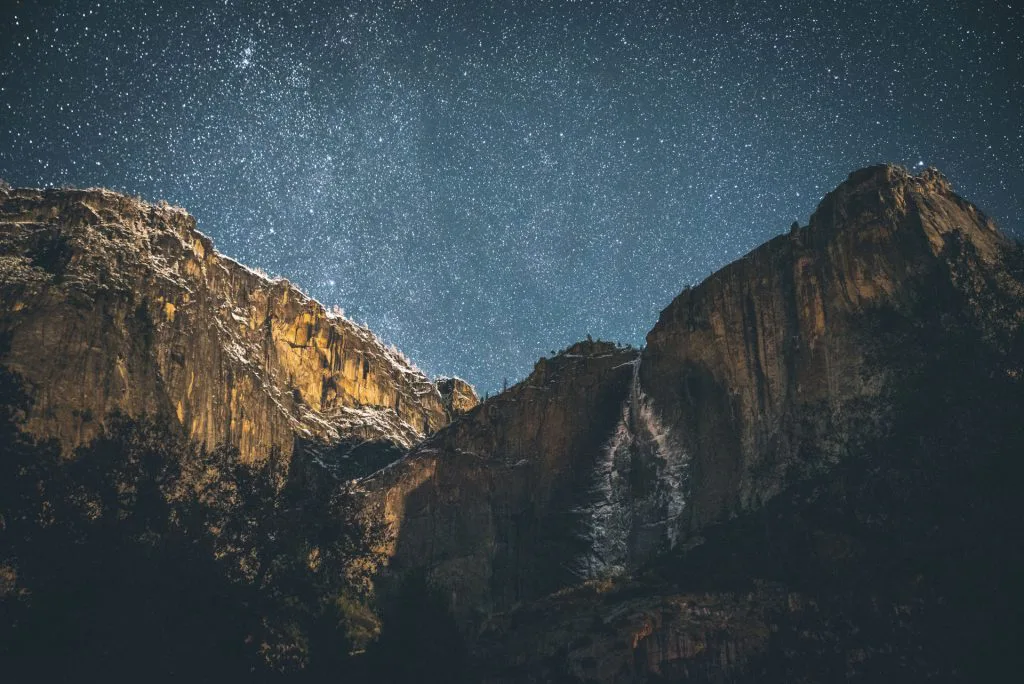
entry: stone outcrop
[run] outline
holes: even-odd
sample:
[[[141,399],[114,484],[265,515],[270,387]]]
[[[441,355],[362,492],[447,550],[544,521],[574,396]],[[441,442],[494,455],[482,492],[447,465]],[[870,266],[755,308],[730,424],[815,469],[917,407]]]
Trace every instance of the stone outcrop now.
[[[452,377],[450,378],[439,378],[435,382],[445,408],[452,417],[461,415],[473,409],[479,402],[479,398],[471,385],[460,378]]]
[[[536,598],[587,577],[593,535],[594,471],[607,461],[607,449],[634,377],[635,350],[600,342],[581,342],[551,359],[542,359],[524,381],[480,404],[401,460],[365,481],[376,494],[380,514],[392,523],[396,538],[390,572],[397,577],[409,569],[428,569],[428,579],[446,592],[457,615],[470,622],[523,601]]]
[[[58,439],[67,451],[94,439],[111,411],[166,416],[179,422],[191,437],[209,448],[226,443],[239,447],[243,459],[261,459],[274,450],[288,457],[298,443],[331,445],[341,440],[384,440],[405,449],[448,423],[449,414],[436,387],[398,353],[382,344],[370,331],[324,309],[285,280],[271,280],[217,253],[186,211],[101,190],[19,190],[0,190],[0,361],[23,378],[35,399],[26,426],[34,435]]]

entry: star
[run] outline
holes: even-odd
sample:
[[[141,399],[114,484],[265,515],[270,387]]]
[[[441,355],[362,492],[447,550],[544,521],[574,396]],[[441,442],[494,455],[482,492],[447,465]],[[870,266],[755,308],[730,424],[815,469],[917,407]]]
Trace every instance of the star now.
[[[956,8],[869,0],[856,4],[738,2],[730,13],[712,1],[572,4],[514,0],[504,3],[343,3],[260,0],[244,3],[204,0],[182,5],[143,0],[69,0],[59,3],[15,3],[0,57],[0,177],[15,185],[106,187],[188,208],[221,251],[251,266],[284,276],[327,304],[358,312],[375,333],[408,352],[426,373],[465,376],[483,393],[529,374],[537,358],[588,336],[637,345],[678,292],[812,214],[819,197],[857,168],[889,160],[920,170],[927,160],[951,178],[955,188],[1015,236],[1024,231],[1024,58],[1018,48],[1024,19],[1009,3],[978,3]]]

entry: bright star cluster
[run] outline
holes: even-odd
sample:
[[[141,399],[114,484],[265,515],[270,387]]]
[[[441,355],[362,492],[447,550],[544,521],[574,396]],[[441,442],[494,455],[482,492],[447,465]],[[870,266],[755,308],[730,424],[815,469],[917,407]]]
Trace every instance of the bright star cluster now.
[[[223,253],[286,278],[393,342],[429,374],[461,374],[484,392],[526,375],[537,358],[587,336],[640,345],[659,312],[681,290],[810,215],[821,196],[857,168],[882,161],[942,168],[956,188],[1016,235],[1024,230],[1024,11],[1015,0],[841,0],[750,1],[498,0],[284,1],[7,0],[0,13],[0,176],[15,185],[104,186],[189,208]]]

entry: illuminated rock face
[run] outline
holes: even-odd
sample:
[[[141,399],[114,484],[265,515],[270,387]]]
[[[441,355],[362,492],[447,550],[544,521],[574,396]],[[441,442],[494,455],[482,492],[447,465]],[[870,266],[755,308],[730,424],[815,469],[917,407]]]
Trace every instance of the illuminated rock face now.
[[[209,239],[196,231],[194,219],[181,209],[154,205],[106,191],[16,190],[0,192],[0,361],[25,379],[35,399],[26,428],[38,436],[58,439],[67,451],[92,440],[111,411],[173,416],[194,439],[208,447],[231,443],[239,448],[243,459],[262,459],[275,450],[289,457],[298,441],[328,445],[347,438],[387,440],[405,449],[448,423],[450,417],[435,386],[398,353],[386,347],[366,329],[328,311],[284,280],[270,280],[215,252]]]

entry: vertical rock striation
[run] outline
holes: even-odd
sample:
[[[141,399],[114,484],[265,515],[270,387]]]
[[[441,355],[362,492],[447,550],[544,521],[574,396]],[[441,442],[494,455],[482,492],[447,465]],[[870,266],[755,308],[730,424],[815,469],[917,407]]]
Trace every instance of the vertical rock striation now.
[[[298,442],[332,444],[341,439],[385,440],[406,448],[445,425],[450,416],[435,386],[399,354],[381,343],[368,330],[332,313],[284,280],[271,280],[215,252],[211,241],[196,230],[195,220],[181,209],[154,205],[103,190],[24,190],[0,190],[0,361],[22,376],[35,397],[26,428],[36,435],[58,439],[68,451],[95,438],[111,411],[168,416],[179,422],[191,437],[209,448],[222,444],[237,445],[244,459],[261,459],[274,450],[289,457]]]
[[[828,472],[887,429],[894,419],[891,395],[915,368],[907,359],[927,352],[908,331],[923,329],[925,320],[954,320],[998,346],[1017,333],[1024,318],[1024,288],[1012,265],[1017,248],[977,209],[954,194],[948,182],[934,169],[916,176],[889,164],[858,171],[822,201],[807,226],[776,238],[679,295],[662,313],[641,354],[585,342],[539,364],[528,380],[476,408],[369,482],[385,515],[396,527],[392,572],[425,569],[431,581],[449,591],[457,615],[472,620],[585,580],[627,574],[670,551],[698,543],[703,528],[760,508],[795,484]]]
[[[988,291],[1005,291],[1018,307],[1004,313],[1001,324],[1019,325],[1022,285],[1009,274],[1005,261],[1013,246],[979,210],[953,193],[948,181],[932,168],[915,177],[900,167],[886,165],[859,170],[822,201],[806,226],[774,239],[678,296],[663,312],[647,339],[640,382],[662,424],[691,458],[687,510],[679,535],[758,507],[794,481],[837,464],[850,448],[889,419],[884,394],[901,371],[877,335],[880,314],[889,317],[883,328],[913,325],[922,307],[962,309],[964,304]],[[965,309],[976,328],[991,325],[983,319],[994,312]],[[948,302],[947,291],[961,293],[966,298]]]

